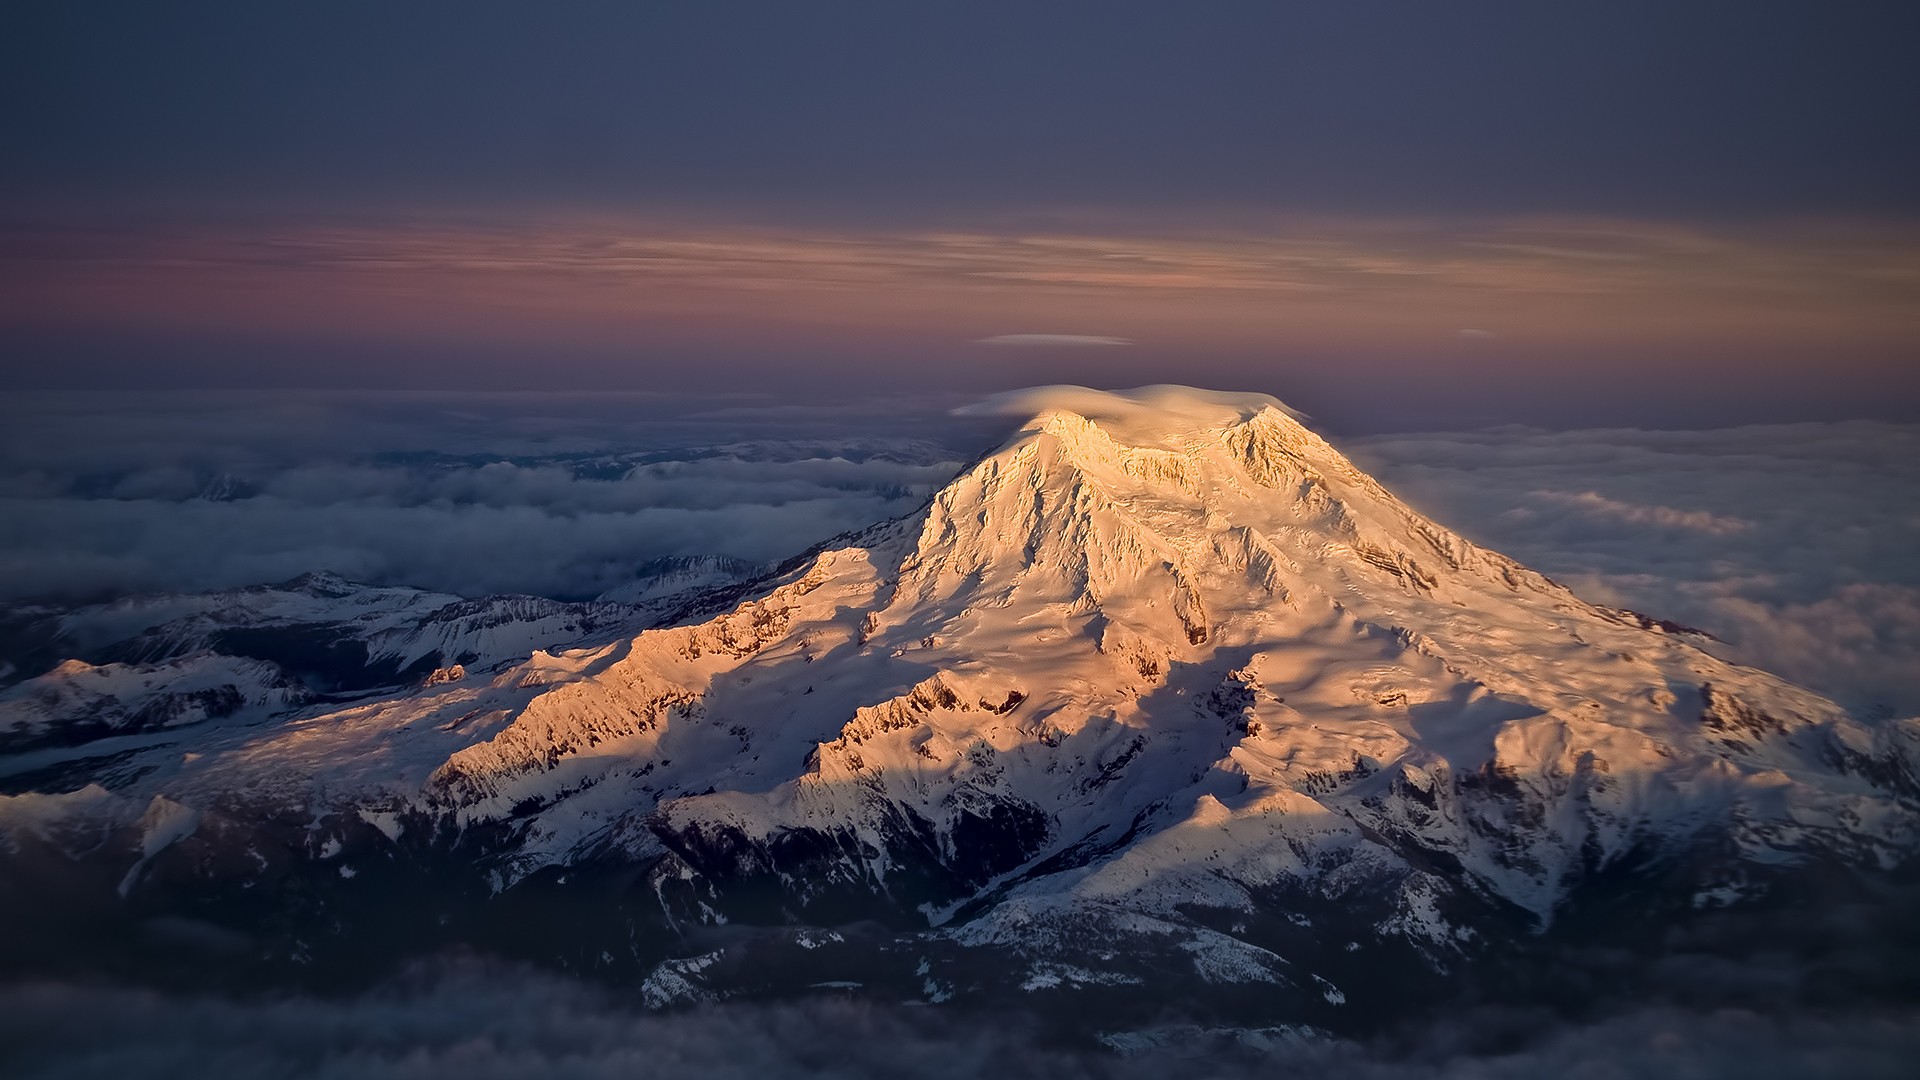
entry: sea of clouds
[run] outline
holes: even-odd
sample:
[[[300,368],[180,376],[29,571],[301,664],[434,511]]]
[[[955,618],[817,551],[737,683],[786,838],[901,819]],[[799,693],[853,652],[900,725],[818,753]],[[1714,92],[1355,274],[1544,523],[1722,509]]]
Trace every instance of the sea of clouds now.
[[[722,553],[758,562],[784,557],[842,531],[909,511],[958,469],[950,439],[932,441],[892,415],[941,412],[914,401],[858,416],[831,405],[800,409],[767,402],[623,395],[285,394],[67,395],[12,402],[0,440],[0,599],[87,597],[151,591],[195,591],[282,581],[319,568],[368,582],[407,584],[469,595],[515,592],[583,600],[631,579],[635,568],[658,556]]]
[[[1819,690],[1856,709],[1910,715],[1920,710],[1920,442],[1920,426],[1861,421],[1757,426],[1699,431],[1497,429],[1483,432],[1374,435],[1340,442],[1355,460],[1417,507],[1458,531],[1555,577],[1589,600],[1623,606],[1709,631],[1725,641],[1725,654]]]
[[[309,570],[472,595],[519,592],[581,600],[618,586],[654,557],[719,553],[759,562],[781,558],[841,532],[913,510],[941,483],[1008,433],[1007,417],[949,415],[963,400],[932,397],[797,403],[750,395],[698,399],[647,394],[273,393],[18,395],[0,404],[0,602],[210,589],[287,580]],[[1709,630],[1731,658],[1775,671],[1865,711],[1920,712],[1920,426],[1858,421],[1688,431],[1503,429],[1432,433],[1328,434],[1363,467],[1440,522],[1564,581],[1586,597]]]
[[[1063,1040],[1036,1016],[880,1005],[834,996],[776,1005],[734,1004],[670,1013],[647,1013],[602,987],[530,971],[472,964],[345,997],[284,995],[254,1000],[48,983],[0,986],[0,1070],[9,1076],[93,1080],[124,1077],[355,1080],[696,1077],[747,1080],[1001,1077],[1005,1080],[1195,1076],[1240,1080],[1337,1076],[1354,1080],[1624,1080],[1630,1078],[1906,1077],[1920,1049],[1920,1018],[1901,1010],[1782,1017],[1735,1009],[1634,1008],[1575,1023],[1523,1010],[1454,1011],[1385,1039],[1362,1044],[1278,1029],[1232,1031],[1172,1024],[1091,1044]]]

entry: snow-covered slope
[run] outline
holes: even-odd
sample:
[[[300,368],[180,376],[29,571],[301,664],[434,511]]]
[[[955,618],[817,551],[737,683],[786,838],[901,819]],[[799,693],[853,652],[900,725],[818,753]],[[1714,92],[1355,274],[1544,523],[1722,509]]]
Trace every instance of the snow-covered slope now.
[[[1645,619],[1600,607],[1411,511],[1270,398],[1158,387],[1119,395],[1061,387],[995,403],[1031,415],[1018,432],[943,488],[921,512],[830,543],[666,626],[481,670],[474,664],[403,695],[311,708],[282,725],[210,731],[185,757],[174,743],[114,790],[68,796],[74,816],[119,821],[118,859],[151,869],[175,851],[192,889],[218,889],[229,866],[179,824],[258,819],[304,822],[299,858],[394,863],[456,850],[479,854],[490,888],[514,894],[621,867],[641,876],[644,917],[625,909],[626,949],[666,1001],[744,986],[738,959],[670,944],[698,925],[829,926],[860,918],[891,927],[905,985],[932,1001],[971,991],[1121,987],[1176,975],[1208,985],[1266,985],[1283,1000],[1340,1007],[1347,976],[1390,955],[1441,969],[1498,938],[1540,932],[1619,872],[1656,869],[1692,908],[1750,901],[1795,864],[1839,865],[1870,874],[1908,863],[1916,849],[1920,722],[1862,723],[1813,693],[1718,660]],[[0,801],[0,836],[46,838],[60,813],[42,792]],[[788,929],[800,957],[840,936]],[[168,806],[160,850],[142,821]]]

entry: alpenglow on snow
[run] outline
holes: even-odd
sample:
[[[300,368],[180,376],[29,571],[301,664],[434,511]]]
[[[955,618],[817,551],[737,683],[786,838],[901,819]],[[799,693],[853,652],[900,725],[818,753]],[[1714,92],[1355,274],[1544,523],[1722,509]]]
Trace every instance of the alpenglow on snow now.
[[[979,409],[1025,417],[1019,430],[910,514],[830,541],[746,582],[713,577],[644,606],[464,600],[478,621],[425,624],[445,606],[335,580],[283,588],[329,611],[297,624],[306,643],[398,642],[392,663],[344,690],[315,691],[283,621],[254,636],[141,625],[148,641],[174,632],[197,652],[61,664],[0,697],[0,916],[36,930],[12,961],[40,965],[82,928],[188,915],[248,943],[262,966],[347,970],[372,958],[463,944],[630,980],[658,1005],[854,984],[890,1001],[1177,994],[1196,1009],[1341,1028],[1356,1013],[1440,986],[1447,973],[1524,954],[1526,943],[1597,932],[1596,910],[1616,920],[1768,904],[1814,874],[1873,877],[1914,857],[1920,721],[1867,721],[1778,678],[1717,659],[1672,625],[1597,605],[1413,512],[1271,398],[1158,387],[1123,393],[1057,387],[1000,397]]]

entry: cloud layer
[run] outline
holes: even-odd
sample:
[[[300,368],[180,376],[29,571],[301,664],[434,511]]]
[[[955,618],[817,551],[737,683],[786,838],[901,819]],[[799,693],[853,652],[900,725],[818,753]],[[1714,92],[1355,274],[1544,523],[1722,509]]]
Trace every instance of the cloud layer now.
[[[785,1080],[791,1078],[1119,1078],[1205,1075],[1229,1080],[1337,1075],[1362,1080],[1524,1080],[1557,1075],[1593,1080],[1654,1076],[1905,1078],[1920,1044],[1920,1026],[1907,1014],[1870,1012],[1825,1018],[1648,1008],[1584,1024],[1563,1024],[1543,1015],[1471,1014],[1448,1016],[1391,1050],[1294,1036],[1280,1029],[1237,1036],[1176,1027],[1133,1042],[1127,1056],[1065,1045],[1032,1016],[987,1015],[934,1008],[893,1008],[831,998],[780,1006],[732,1005],[674,1014],[646,1014],[591,986],[524,971],[471,968],[350,998],[251,1001],[48,984],[0,987],[0,1060],[11,1076],[87,1080],[128,1077],[337,1078],[360,1080],[489,1080],[496,1077],[711,1077],[717,1080]],[[1498,1050],[1474,1047],[1486,1040],[1508,1044]]]
[[[1125,338],[1079,334],[1041,333],[1002,334],[980,339],[977,344],[1004,347],[1118,347],[1132,345],[1131,341]]]
[[[1373,436],[1345,443],[1357,461],[1420,508],[1466,535],[1565,581],[1590,600],[1618,604],[1708,630],[1725,639],[1730,656],[1813,687],[1857,708],[1920,711],[1920,533],[1920,426],[1856,422],[1763,426],[1691,432],[1608,430],[1557,432],[1510,428],[1487,432]]]
[[[947,446],[916,436],[958,424],[932,409],[912,435],[887,417],[916,411],[894,403],[869,403],[864,421],[751,401],[659,404],[643,398],[241,395],[164,400],[105,400],[14,416],[0,479],[0,597],[204,589],[278,581],[322,567],[362,580],[411,584],[466,594],[525,592],[569,598],[589,597],[630,579],[634,567],[659,556],[721,553],[759,562],[784,557],[831,535],[911,510],[959,467]]]
[[[920,228],[704,226],[669,217],[560,220],[196,223],[136,226],[0,225],[0,326],[338,334],[343,320],[384,339],[487,343],[503,335],[536,342],[618,341],[895,343],[1110,347],[1140,342],[1182,350],[1416,347],[1486,360],[1519,350],[1612,348],[1608,365],[1636,355],[1820,348],[1830,378],[1843,347],[1855,362],[1920,342],[1910,313],[1920,289],[1920,237],[1906,223],[1698,226],[1620,219],[1244,220],[1228,231],[1198,220],[1069,217],[1027,228],[958,223]],[[1011,322],[1037,332],[998,333]]]

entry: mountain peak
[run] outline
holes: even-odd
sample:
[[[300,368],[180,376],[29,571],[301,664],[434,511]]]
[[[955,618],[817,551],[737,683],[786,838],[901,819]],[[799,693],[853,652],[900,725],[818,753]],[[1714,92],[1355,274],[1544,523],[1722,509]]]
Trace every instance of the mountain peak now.
[[[307,864],[369,867],[460,852],[431,866],[484,866],[494,890],[591,879],[627,881],[605,956],[665,965],[703,923],[785,934],[796,924],[890,926],[908,989],[935,999],[1002,961],[1022,994],[1069,954],[1092,986],[1166,977],[1189,957],[1199,983],[1351,984],[1357,1003],[1382,957],[1448,971],[1465,955],[1550,925],[1569,902],[1621,896],[1617,882],[1653,866],[1682,906],[1744,902],[1789,864],[1890,866],[1920,850],[1920,726],[1858,723],[1836,705],[1764,674],[1725,663],[1655,623],[1593,605],[1407,507],[1271,398],[1163,386],[1116,393],[1058,386],[1003,396],[974,410],[1018,416],[1020,432],[948,483],[919,513],[842,537],[716,598],[723,609],[628,636],[564,622],[506,663],[463,662],[464,679],[428,679],[394,696],[316,702],[284,726],[256,726],[240,677],[196,669],[129,671],[178,691],[158,708],[109,712],[76,693],[56,699],[60,720],[92,724],[81,736],[155,734],[103,773],[127,830],[152,805],[207,814],[156,818],[110,849],[142,912],[158,910],[164,884],[222,866],[216,886],[260,896],[251,852],[290,847],[273,829],[302,812]],[[0,797],[0,852],[41,821]],[[673,976],[703,994],[749,962]]]
[[[1447,575],[1468,589],[1559,591],[1504,558],[1484,552],[1406,506],[1298,420],[1299,414],[1271,396],[1156,386],[1117,392],[1051,386],[999,396],[968,411],[1028,417],[1011,439],[937,494],[923,522],[911,571],[939,570],[977,586],[990,582],[1071,597],[1076,606],[1148,592],[1158,597],[1193,595],[1202,576],[1255,585],[1262,597],[1284,592],[1279,579],[1312,580],[1313,591],[1340,596],[1434,590]],[[954,593],[922,583],[919,599]]]
[[[1072,386],[1042,387],[1000,395],[957,412],[967,415],[1014,415],[1028,419],[990,461],[1008,455],[1021,456],[1022,448],[1037,440],[1051,440],[1053,454],[1043,456],[1077,468],[1121,472],[1139,481],[1190,488],[1198,472],[1222,472],[1220,466],[1238,466],[1229,486],[1241,490],[1250,479],[1255,487],[1272,489],[1294,484],[1322,485],[1324,471],[1360,486],[1369,498],[1391,499],[1384,490],[1300,422],[1302,414],[1269,395],[1201,390],[1184,386],[1158,385],[1123,391],[1104,391]]]
[[[955,411],[958,416],[1005,416],[1029,420],[1027,430],[1043,427],[1053,413],[1071,414],[1093,423],[1120,442],[1138,445],[1164,445],[1175,437],[1208,430],[1223,430],[1270,412],[1285,420],[1303,415],[1273,396],[1262,393],[1215,391],[1166,383],[1125,390],[1101,390],[1071,385],[1040,386],[998,394]]]

